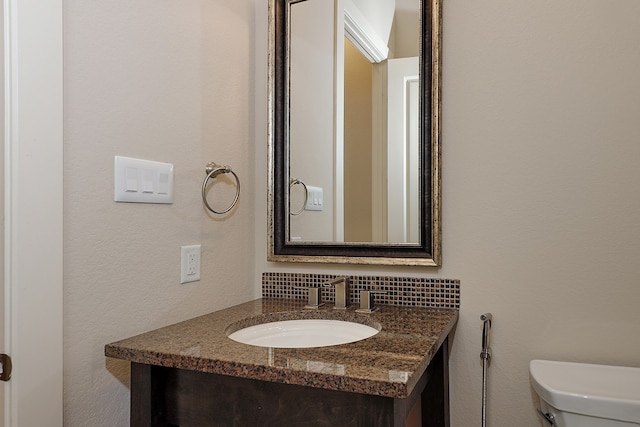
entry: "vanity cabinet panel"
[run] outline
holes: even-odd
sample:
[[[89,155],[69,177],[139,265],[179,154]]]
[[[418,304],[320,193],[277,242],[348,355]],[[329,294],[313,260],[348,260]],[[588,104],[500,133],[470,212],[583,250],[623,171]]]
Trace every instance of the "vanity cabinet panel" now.
[[[293,385],[136,363],[131,364],[131,427],[244,426],[354,427],[391,426],[395,427],[436,426],[449,426],[448,383],[448,345],[446,339],[409,397],[402,399]]]

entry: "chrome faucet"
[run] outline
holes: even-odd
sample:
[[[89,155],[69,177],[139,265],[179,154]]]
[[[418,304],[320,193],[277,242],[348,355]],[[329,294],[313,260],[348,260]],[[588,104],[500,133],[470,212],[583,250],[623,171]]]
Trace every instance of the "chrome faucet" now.
[[[327,282],[324,286],[335,286],[335,302],[334,309],[343,310],[347,308],[350,304],[349,299],[349,287],[350,281],[349,277],[345,276],[340,276],[331,281]]]

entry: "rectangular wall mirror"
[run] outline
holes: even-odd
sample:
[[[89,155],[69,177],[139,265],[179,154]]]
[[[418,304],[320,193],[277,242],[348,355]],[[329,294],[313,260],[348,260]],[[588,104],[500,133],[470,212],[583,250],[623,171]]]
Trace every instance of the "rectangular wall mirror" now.
[[[440,0],[269,0],[269,261],[436,266],[440,264],[440,95],[441,13]]]

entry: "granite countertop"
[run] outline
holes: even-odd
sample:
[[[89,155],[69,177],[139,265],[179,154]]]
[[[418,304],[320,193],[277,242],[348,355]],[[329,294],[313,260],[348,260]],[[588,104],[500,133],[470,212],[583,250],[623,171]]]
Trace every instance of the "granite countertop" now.
[[[458,320],[458,310],[451,309],[381,306],[379,311],[369,314],[355,313],[354,306],[345,311],[333,310],[330,303],[317,310],[305,310],[303,301],[284,299],[258,299],[106,345],[105,356],[140,363],[275,382],[397,398],[407,397]],[[357,342],[327,347],[291,349],[258,347],[236,342],[228,338],[227,334],[247,326],[264,322],[302,318],[317,318],[350,320],[376,327],[381,330],[376,336]]]

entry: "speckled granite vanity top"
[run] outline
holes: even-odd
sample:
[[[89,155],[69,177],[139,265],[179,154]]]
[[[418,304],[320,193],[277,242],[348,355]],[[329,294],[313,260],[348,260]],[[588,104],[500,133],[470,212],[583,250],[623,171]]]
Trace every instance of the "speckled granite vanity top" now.
[[[458,310],[451,309],[381,306],[379,311],[369,314],[355,313],[353,306],[346,311],[333,310],[330,303],[317,310],[304,310],[304,301],[281,299],[258,299],[107,345],[105,349],[106,356],[139,363],[283,383],[397,398],[408,396],[440,346],[451,331],[458,319]],[[239,343],[228,338],[226,333],[258,323],[301,318],[317,318],[349,320],[370,325],[381,329],[377,335],[361,341],[328,347],[292,349],[257,347]]]

